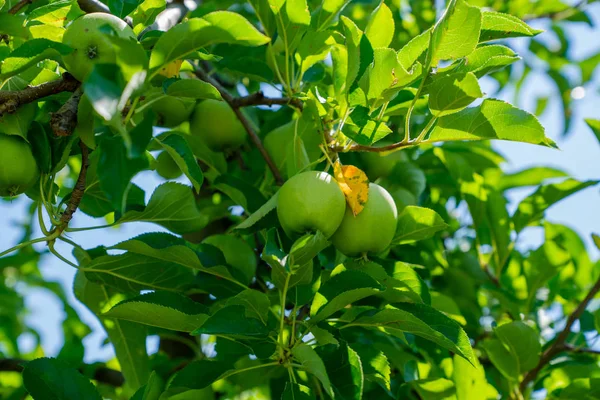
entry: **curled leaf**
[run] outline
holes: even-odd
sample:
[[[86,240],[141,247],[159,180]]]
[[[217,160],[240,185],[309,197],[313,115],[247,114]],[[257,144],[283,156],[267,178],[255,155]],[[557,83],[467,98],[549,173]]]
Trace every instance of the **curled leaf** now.
[[[346,198],[348,204],[353,212],[354,216],[357,216],[363,209],[368,199],[369,181],[365,173],[357,167],[350,165],[346,166],[342,166],[340,162],[336,161],[334,165],[334,176]]]

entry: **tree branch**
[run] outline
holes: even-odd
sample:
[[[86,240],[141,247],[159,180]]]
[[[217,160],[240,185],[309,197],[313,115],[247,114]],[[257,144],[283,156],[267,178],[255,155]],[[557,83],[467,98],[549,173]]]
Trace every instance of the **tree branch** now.
[[[244,127],[254,144],[258,149],[265,160],[274,177],[277,184],[282,186],[283,182],[281,174],[277,167],[264,147],[259,137],[255,131],[247,117],[240,111],[240,106],[236,105],[236,99],[228,92],[213,78],[207,74],[204,70],[197,66],[194,71],[196,76],[202,80],[213,85],[220,93],[222,97],[230,106]]]
[[[238,97],[233,99],[233,105],[236,107],[242,107],[262,105],[268,106],[270,107],[274,105],[286,105],[295,107],[300,110],[304,109],[303,108],[303,104],[300,99],[283,97],[284,98],[272,98],[266,97],[262,91],[257,92],[244,97]]]
[[[72,75],[65,73],[62,78],[36,86],[30,86],[22,90],[18,90],[0,91],[0,117],[5,113],[13,113],[21,106],[25,104],[31,103],[45,97],[67,91],[68,92],[72,92],[76,90],[80,84]]]
[[[333,146],[329,148],[335,152],[354,152],[358,151],[363,152],[385,152],[393,150],[412,147],[417,144],[413,142],[399,142],[393,144],[379,147],[367,146],[356,144],[349,147],[339,146]]]
[[[89,13],[99,12],[106,13],[111,13],[109,8],[101,2],[96,0],[77,0],[78,4],[82,11]]]
[[[92,379],[105,384],[117,387],[124,385],[124,378],[121,372],[104,366],[97,366],[93,372]],[[29,361],[21,359],[0,359],[0,371],[13,372],[22,372],[24,368],[24,365]],[[84,366],[78,369],[83,373],[87,368]]]
[[[71,198],[70,198],[65,211],[61,216],[60,221],[62,223],[55,228],[60,234],[66,229],[74,214],[77,210],[85,192],[86,186],[86,177],[89,164],[89,149],[81,140],[79,143],[81,150],[82,160],[81,167],[77,181],[71,193]]]
[[[563,346],[564,350],[567,351],[574,353],[583,353],[596,355],[600,355],[600,350],[582,347],[580,347],[565,343]]]
[[[8,12],[9,14],[13,14],[13,15],[17,14],[20,10],[29,4],[33,2],[33,0],[21,0],[11,8]]]
[[[571,350],[571,345],[565,343],[571,331],[573,325],[579,318],[586,308],[589,303],[600,290],[600,278],[599,278],[586,296],[568,318],[564,328],[556,337],[554,341],[543,353],[536,367],[526,373],[520,384],[520,389],[522,393],[525,390],[530,382],[534,381],[543,367],[545,366],[559,353],[566,350]]]
[[[77,125],[78,119],[77,121],[78,106],[83,92],[81,87],[79,87],[58,111],[52,114],[50,124],[52,130],[57,137],[61,137],[70,136],[73,132]]]

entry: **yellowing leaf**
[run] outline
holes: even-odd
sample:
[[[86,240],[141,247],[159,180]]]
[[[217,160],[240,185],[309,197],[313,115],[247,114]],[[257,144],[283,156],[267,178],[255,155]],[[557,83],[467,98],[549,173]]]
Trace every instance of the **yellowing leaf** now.
[[[160,74],[169,78],[177,77],[179,74],[180,69],[183,62],[183,60],[176,60],[168,64],[160,70]]]
[[[334,176],[346,198],[346,200],[353,212],[354,216],[357,216],[363,209],[368,199],[369,181],[365,173],[357,167],[351,165],[347,166],[342,166],[340,162],[336,161],[334,165]]]

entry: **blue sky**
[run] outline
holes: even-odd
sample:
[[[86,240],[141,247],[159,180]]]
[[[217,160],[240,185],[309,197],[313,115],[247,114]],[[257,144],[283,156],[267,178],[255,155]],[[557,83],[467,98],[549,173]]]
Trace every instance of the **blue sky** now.
[[[551,100],[541,120],[549,136],[559,143],[561,151],[526,144],[503,142],[494,143],[495,148],[507,158],[506,170],[515,171],[528,166],[543,165],[561,168],[579,180],[600,179],[600,144],[583,121],[584,118],[600,118],[600,74],[597,70],[594,81],[585,87],[585,96],[574,103],[574,115],[571,133],[567,139],[561,138],[562,112],[556,90],[551,82],[546,81],[543,75],[531,75],[522,90],[518,105],[530,111],[534,111],[536,98],[540,96],[550,96]],[[579,232],[584,239],[594,259],[600,255],[591,243],[590,236],[592,232],[600,233],[600,195],[598,187],[592,187],[573,196],[553,207],[547,213],[547,219],[553,222],[566,224]],[[62,307],[52,294],[40,289],[22,288],[29,312],[26,318],[27,324],[41,333],[42,345],[46,354],[52,357],[58,353],[63,343],[61,322],[64,317]],[[93,328],[93,333],[86,338],[86,362],[111,359],[114,355],[111,345],[103,345],[105,334],[94,317],[70,295],[75,270],[53,257],[45,256],[39,266],[46,279],[60,282],[65,288],[82,320]],[[69,237],[85,248],[114,244],[144,232],[161,230],[159,226],[143,223],[125,225],[118,229],[113,228],[73,234]],[[11,202],[0,202],[0,251],[16,244],[20,233],[15,224],[26,219],[27,199],[22,196]],[[590,38],[599,38],[600,32],[582,23],[568,25],[567,33],[572,40],[571,49],[571,59],[580,60],[600,51],[600,42]],[[521,248],[531,248],[540,244],[544,235],[540,228],[528,228],[522,236],[520,243]],[[146,190],[148,197],[162,181],[152,173],[142,173],[133,180]],[[70,226],[83,227],[102,224],[101,222],[78,212]],[[532,190],[513,191],[509,196],[513,207]],[[596,25],[600,25],[600,3],[595,3],[588,7]],[[30,350],[34,342],[32,335],[24,335],[19,341],[23,351]],[[58,251],[64,255],[70,254],[70,247],[58,242]],[[491,93],[494,84],[484,80],[481,85]],[[509,91],[504,93],[504,99],[513,102],[514,95]],[[156,339],[149,339],[149,351],[156,349]],[[551,34],[542,34],[541,38],[552,44]],[[512,44],[523,45],[518,39]]]

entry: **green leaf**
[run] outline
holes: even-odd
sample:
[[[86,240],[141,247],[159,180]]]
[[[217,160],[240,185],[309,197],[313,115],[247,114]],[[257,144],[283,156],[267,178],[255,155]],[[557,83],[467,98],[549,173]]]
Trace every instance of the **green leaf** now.
[[[432,399],[443,399],[452,398],[455,392],[455,389],[452,381],[444,378],[430,378],[426,379],[420,379],[409,382],[412,385],[421,398]]]
[[[477,359],[474,366],[458,355],[454,355],[453,360],[453,374],[452,376],[456,390],[456,394],[457,400],[479,400],[480,396],[485,396],[485,398],[494,398],[498,395],[493,393],[494,391],[487,382],[484,369]]]
[[[136,211],[132,210],[127,212],[119,219],[119,223],[139,221],[150,222],[158,224],[175,233],[181,234],[198,231],[204,227],[209,221],[209,216],[200,213],[196,206],[196,202],[190,187],[173,182],[167,182],[156,188],[147,205],[143,211]]]
[[[320,346],[331,345],[339,346],[339,341],[335,338],[333,334],[327,330],[316,326],[311,326],[310,331],[313,335],[317,341]]]
[[[170,330],[185,332],[190,332],[203,324],[208,317],[208,310],[204,305],[197,303],[182,295],[170,292],[153,292],[122,301],[103,314],[106,318],[112,318],[121,319]]]
[[[138,5],[138,0],[108,0],[107,2],[111,13],[119,17],[119,18],[123,18],[127,15],[131,13]]]
[[[479,42],[516,37],[532,37],[540,34],[544,30],[538,30],[531,27],[513,15],[492,11],[482,11],[482,18],[481,33],[479,38]]]
[[[203,18],[195,18],[179,24],[169,30],[160,37],[152,50],[149,67],[152,76],[156,75],[160,69],[175,60],[184,58],[200,48],[219,43],[231,43],[249,46],[259,46],[267,43],[271,40],[262,34],[241,15],[227,11],[217,11],[203,16]]]
[[[421,72],[419,63],[409,70],[406,70],[399,60],[398,55],[393,49],[383,48],[374,48],[373,53],[374,60],[365,72],[365,74],[359,83],[366,95],[367,100],[372,109],[376,109],[385,103],[393,99],[401,89],[411,83],[418,78]]]
[[[597,248],[600,249],[600,235],[593,233],[592,236],[593,241]]]
[[[555,178],[560,178],[568,176],[567,173],[559,169],[548,167],[530,167],[510,174],[506,174],[501,177],[498,183],[499,190],[506,190],[523,187],[532,186],[536,186],[542,184],[544,180]]]
[[[166,5],[166,0],[143,0],[137,7],[130,15],[132,20],[132,26],[135,34],[138,35],[149,25],[154,21],[158,15],[165,9]]]
[[[296,268],[309,262],[323,250],[328,247],[330,243],[325,235],[318,230],[316,234],[307,234],[296,240],[292,246],[286,264],[287,268],[292,271]]]
[[[31,396],[37,400],[71,400],[80,399],[101,400],[101,397],[93,384],[76,370],[59,360],[51,358],[40,358],[27,363],[22,373],[23,379],[23,384]]]
[[[161,141],[157,137],[156,139],[173,159],[181,171],[189,178],[197,193],[199,192],[204,179],[204,176],[193,153],[188,143],[184,137],[176,134],[171,134]]]
[[[24,26],[24,17],[22,16],[5,13],[1,13],[0,16],[0,34],[4,34],[18,37],[27,38],[30,36],[28,30]]]
[[[134,391],[147,382],[150,371],[150,364],[146,349],[146,331],[143,326],[127,321],[109,320],[101,314],[123,297],[108,287],[92,282],[86,278],[85,274],[78,271],[75,277],[73,289],[76,298],[86,306],[100,321],[107,334],[109,339],[113,346],[128,388]],[[81,255],[77,255],[81,263]]]
[[[237,339],[262,339],[268,337],[269,329],[260,320],[252,317],[248,317],[244,305],[233,305],[227,306],[217,311],[211,316],[198,328],[192,332],[192,335],[206,334],[211,335],[225,336]]]
[[[348,94],[355,89],[355,84],[359,81],[369,66],[373,62],[374,56],[373,49],[368,39],[352,20],[343,16],[340,18],[344,25],[344,31],[346,39],[346,44],[348,55],[348,69],[346,81],[346,90]]]
[[[250,213],[258,210],[265,203],[266,199],[257,187],[251,183],[232,174],[222,174],[215,179],[212,183],[213,187],[224,193],[245,210]]]
[[[509,350],[499,339],[488,339],[483,342],[483,347],[493,365],[507,378],[514,381],[518,380],[519,376],[519,362],[516,355]]]
[[[256,211],[253,213],[245,220],[235,227],[235,229],[246,229],[250,228],[258,223],[261,219],[265,218],[268,214],[275,210],[277,206],[277,202],[278,192],[269,199],[269,200]]]
[[[350,0],[323,0],[321,4],[315,11],[312,16],[312,24],[314,28],[318,31],[326,29],[335,24],[335,20],[347,4],[350,3]]]
[[[538,221],[543,217],[546,210],[554,204],[579,191],[598,184],[600,181],[578,181],[574,179],[568,179],[559,183],[541,185],[533,194],[522,200],[513,216],[513,221],[515,226],[515,230],[519,232],[529,225]]]
[[[398,52],[398,60],[406,70],[410,70],[413,65],[425,54],[429,46],[431,34],[431,28],[418,35],[413,38],[405,45]]]
[[[323,361],[334,392],[337,398],[352,400],[361,400],[363,393],[364,378],[361,360],[356,351],[349,347],[346,342],[342,342],[339,346],[331,345],[321,346],[316,349],[318,355]]]
[[[28,21],[35,21],[47,25],[62,27],[66,25],[68,21],[74,20],[85,13],[80,8],[78,2],[70,0],[59,0],[36,8],[29,13],[28,17]]]
[[[477,78],[472,72],[464,73],[451,74],[434,80],[428,89],[429,93],[429,107],[432,113],[436,117],[440,117],[458,112],[465,108],[478,98],[483,97]]]
[[[222,98],[218,90],[212,84],[196,79],[182,79],[174,82],[167,87],[166,94],[171,96],[188,98],[199,99],[208,99],[221,100]]]
[[[392,243],[396,245],[403,244],[426,239],[430,237],[437,232],[446,229],[448,226],[436,212],[430,209],[416,206],[406,206],[398,217],[397,229],[394,239]]]
[[[169,388],[182,387],[193,389],[203,389],[219,379],[223,375],[235,367],[228,361],[212,360],[205,359],[201,360],[197,360],[190,363],[177,373],[169,385]]]
[[[377,281],[368,275],[357,270],[334,270],[330,279],[324,283],[316,294],[310,309],[311,320],[311,324],[316,324],[350,304],[354,302],[377,293],[384,289]]]
[[[478,43],[482,21],[481,10],[477,7],[468,5],[464,0],[451,0],[448,5],[444,14],[441,19],[437,22],[432,32],[426,66],[437,66],[439,61],[444,60],[458,59],[469,55],[475,48]]]
[[[363,106],[356,106],[346,121],[342,129],[343,134],[362,145],[371,145],[389,135],[392,131],[384,122],[375,120],[370,117],[368,108]]]
[[[358,354],[362,365],[363,372],[366,380],[377,383],[383,387],[389,392],[391,388],[390,384],[391,380],[391,367],[387,357],[382,351],[373,346],[355,343],[351,345]]]
[[[599,143],[600,143],[600,120],[590,119],[585,119],[585,121],[590,128],[591,128]]]
[[[313,400],[316,398],[312,394],[309,387],[297,383],[287,382],[284,391],[282,395],[281,400]]]
[[[457,72],[473,72],[477,77],[481,77],[487,74],[501,69],[521,59],[512,49],[502,45],[488,45],[476,49],[457,65],[454,71]]]
[[[275,28],[276,24],[275,20],[275,16],[270,6],[270,0],[248,0],[254,9],[257,16],[263,27],[266,34],[272,37],[275,33]]]
[[[287,16],[291,23],[301,25],[310,25],[311,18],[307,3],[307,0],[287,0],[285,4]]]
[[[84,90],[96,113],[109,122],[120,116],[122,108],[119,103],[123,93],[124,81],[120,68],[114,64],[96,64],[89,76],[83,84]]]
[[[1,66],[0,78],[5,79],[18,74],[39,62],[46,59],[60,59],[60,56],[71,53],[72,49],[64,44],[45,39],[37,38],[39,39],[29,39],[22,45],[13,50],[3,62]]]
[[[369,19],[367,26],[365,30],[365,34],[374,48],[388,48],[394,37],[395,24],[392,12],[386,4],[382,0],[378,7],[374,10]]]
[[[521,321],[513,321],[513,322],[501,325],[495,329],[495,335],[502,343],[510,349],[511,353],[515,354],[519,362],[520,372],[523,373],[532,369],[538,364],[541,353],[541,345],[539,341],[539,334],[531,327]]]
[[[398,337],[403,337],[404,332],[416,335],[432,341],[440,346],[458,354],[473,364],[474,357],[468,337],[458,323],[440,312],[427,305],[411,303],[395,303],[396,308],[368,311],[358,316],[358,318],[348,324],[344,325],[341,329],[352,327],[362,327],[379,330]]]
[[[265,325],[267,325],[270,301],[266,294],[252,289],[247,289],[234,296],[226,300],[226,305],[229,306],[239,305],[244,307],[246,311],[246,317],[258,319]]]
[[[334,393],[325,365],[322,360],[312,347],[305,344],[300,344],[292,349],[292,354],[296,360],[298,362],[302,365],[304,369],[316,377],[321,382],[326,393],[330,395],[333,399]]]
[[[499,100],[487,99],[479,106],[465,109],[457,113],[440,118],[428,138],[427,142],[435,142],[465,140],[478,140],[495,139],[524,142],[556,148],[555,143],[544,134],[544,129],[535,116]]]
[[[100,186],[110,203],[113,209],[121,213],[125,211],[132,185],[131,180],[137,173],[148,168],[149,164],[148,160],[145,154],[139,157],[133,158],[128,157],[124,141],[121,137],[113,136],[114,137],[106,136],[100,142],[98,151],[100,154],[98,162],[97,174]]]
[[[132,396],[130,400],[159,400],[160,397],[164,389],[164,383],[161,378],[157,374],[155,370],[151,374],[147,384],[139,388],[137,392]]]

